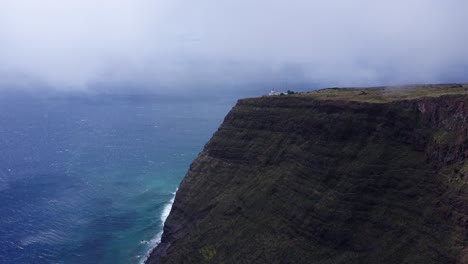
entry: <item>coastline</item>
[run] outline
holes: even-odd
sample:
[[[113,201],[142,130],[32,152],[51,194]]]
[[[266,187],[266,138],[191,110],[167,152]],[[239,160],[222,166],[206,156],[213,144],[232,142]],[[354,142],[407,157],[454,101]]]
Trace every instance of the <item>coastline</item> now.
[[[466,180],[466,122],[468,115],[468,87],[451,84],[418,86],[404,91],[386,88],[329,89],[287,96],[240,99],[191,165],[179,187],[181,191],[165,224],[161,241],[145,263],[307,263],[311,258],[321,262],[339,262],[345,259],[351,262],[420,263],[456,263],[458,259],[468,260],[464,240],[466,226],[456,221],[468,215],[462,201],[467,197]]]
[[[152,253],[157,247],[160,244],[163,232],[163,229],[154,237],[154,238],[150,240],[149,245],[150,243],[150,247],[143,257],[140,261],[139,264],[146,264],[148,260]],[[173,195],[171,199],[164,207],[161,213],[160,220],[161,218],[162,226],[163,228],[167,218],[168,217],[173,205],[178,188],[177,188],[175,192],[172,193]]]

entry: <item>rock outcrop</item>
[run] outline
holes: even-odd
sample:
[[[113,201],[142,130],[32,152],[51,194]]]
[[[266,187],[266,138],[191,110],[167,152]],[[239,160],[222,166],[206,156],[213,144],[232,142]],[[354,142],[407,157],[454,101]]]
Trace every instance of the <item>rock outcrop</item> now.
[[[148,263],[450,263],[468,263],[468,162],[468,85],[436,85],[393,88],[352,89],[329,89],[297,95],[263,97],[240,100],[226,117],[224,122],[193,163],[180,186],[171,212],[165,224],[162,242],[151,255]]]

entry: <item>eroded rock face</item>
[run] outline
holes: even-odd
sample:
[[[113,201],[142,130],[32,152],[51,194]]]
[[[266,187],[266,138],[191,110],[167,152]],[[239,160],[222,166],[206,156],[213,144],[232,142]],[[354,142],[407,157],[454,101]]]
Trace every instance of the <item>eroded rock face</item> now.
[[[468,169],[465,165],[468,137],[467,133],[468,95],[445,96],[378,103],[331,100],[319,100],[304,96],[266,97],[240,100],[191,166],[178,191],[173,208],[164,228],[162,242],[149,259],[150,263],[468,263],[466,234],[468,230],[468,192],[467,185]]]

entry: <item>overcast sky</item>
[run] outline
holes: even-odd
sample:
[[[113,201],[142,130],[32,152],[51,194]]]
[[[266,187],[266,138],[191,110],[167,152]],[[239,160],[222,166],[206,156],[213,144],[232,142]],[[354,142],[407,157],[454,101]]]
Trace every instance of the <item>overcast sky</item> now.
[[[82,90],[121,86],[179,90],[206,87],[218,88],[264,84],[273,85],[300,83],[311,83],[326,86],[340,86],[433,82],[468,81],[468,1],[463,0],[286,0],[79,0],[0,0],[0,87],[28,87],[35,90],[50,87],[60,90]]]

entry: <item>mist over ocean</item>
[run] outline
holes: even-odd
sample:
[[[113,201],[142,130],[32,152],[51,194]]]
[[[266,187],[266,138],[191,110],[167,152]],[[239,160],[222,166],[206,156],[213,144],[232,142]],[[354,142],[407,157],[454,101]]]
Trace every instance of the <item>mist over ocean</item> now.
[[[0,98],[0,263],[139,263],[152,246],[150,242],[162,229],[162,216],[164,208],[171,200],[189,165],[215,131],[235,100],[181,100],[142,96],[70,97],[56,97],[46,98],[9,95]]]

